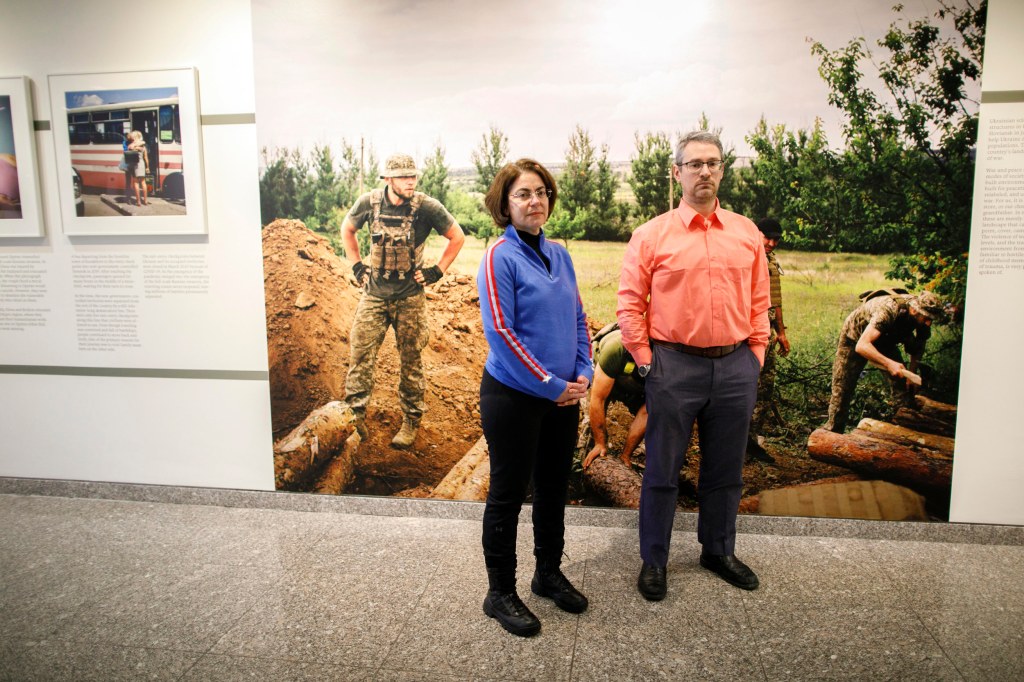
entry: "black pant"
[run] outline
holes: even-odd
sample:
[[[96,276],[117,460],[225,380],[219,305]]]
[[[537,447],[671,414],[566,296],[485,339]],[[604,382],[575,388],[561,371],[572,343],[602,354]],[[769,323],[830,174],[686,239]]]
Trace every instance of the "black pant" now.
[[[550,400],[535,397],[509,387],[494,379],[485,369],[480,390],[480,406],[482,426],[488,445],[491,469],[489,490],[483,520],[482,544],[491,587],[506,593],[515,589],[517,523],[532,476],[533,499],[534,554],[539,562],[558,566],[564,545],[564,516],[569,476],[579,421],[579,405],[560,407]]]

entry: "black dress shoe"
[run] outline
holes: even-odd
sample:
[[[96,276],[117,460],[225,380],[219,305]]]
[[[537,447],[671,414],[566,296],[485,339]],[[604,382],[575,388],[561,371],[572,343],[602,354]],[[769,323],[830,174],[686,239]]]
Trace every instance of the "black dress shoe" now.
[[[702,553],[700,559],[700,565],[716,574],[728,583],[745,590],[756,590],[759,585],[759,580],[754,572],[734,555],[714,555]]]
[[[650,601],[660,601],[666,596],[667,590],[666,568],[657,566],[644,562],[637,581],[638,590],[644,598]]]
[[[531,583],[531,589],[533,593],[543,597],[551,598],[558,607],[565,611],[578,614],[584,612],[588,606],[588,599],[574,587],[558,568],[551,572],[536,570]]]
[[[542,624],[520,599],[515,591],[506,593],[490,590],[483,603],[483,610],[486,615],[497,620],[504,629],[515,635],[525,637],[531,636],[539,632]]]

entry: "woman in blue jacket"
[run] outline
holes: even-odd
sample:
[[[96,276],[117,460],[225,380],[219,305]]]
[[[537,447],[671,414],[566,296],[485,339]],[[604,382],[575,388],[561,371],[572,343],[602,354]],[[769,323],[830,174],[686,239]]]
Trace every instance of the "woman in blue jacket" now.
[[[516,533],[519,514],[532,477],[535,571],[530,588],[535,594],[552,599],[562,609],[577,614],[587,609],[588,601],[559,571],[564,542],[564,515],[571,462],[577,435],[580,399],[585,395],[593,375],[589,334],[571,259],[563,247],[545,239],[543,229],[558,196],[554,178],[539,162],[522,158],[498,171],[484,201],[496,224],[506,228],[503,236],[487,249],[477,277],[483,325],[489,349],[480,390],[480,408],[483,431],[488,444],[491,469],[490,484],[484,515],[482,543],[490,586],[482,610],[512,634],[528,637],[540,631],[540,622],[516,594]]]

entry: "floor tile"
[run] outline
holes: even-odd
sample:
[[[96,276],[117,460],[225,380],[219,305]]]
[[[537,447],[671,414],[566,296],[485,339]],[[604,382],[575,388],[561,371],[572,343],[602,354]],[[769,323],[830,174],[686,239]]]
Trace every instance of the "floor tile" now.
[[[957,670],[915,614],[906,610],[871,606],[816,606],[781,608],[776,604],[747,603],[759,659],[769,680],[820,679],[961,680]]]
[[[19,680],[25,682],[85,681],[112,682],[123,680],[178,680],[199,658],[200,654],[176,651],[119,646],[92,642],[71,642],[52,640],[18,641],[0,657],[0,679]]]
[[[286,660],[207,654],[181,678],[181,682],[248,682],[254,680],[271,680],[275,682],[318,682],[323,680],[342,681],[367,681],[380,679],[374,674],[374,669],[363,669],[318,663]]]
[[[131,576],[127,581],[94,600],[86,603],[57,629],[56,636],[67,640],[104,642],[124,645],[204,652],[212,646],[248,611],[274,587],[277,576],[263,568],[209,565],[194,569],[172,564],[152,568],[145,573]]]
[[[954,665],[959,669],[967,680],[1024,680],[1024,607],[987,606],[967,607],[938,611],[926,611],[920,614],[925,625]]]
[[[286,581],[268,589],[255,605],[213,646],[212,653],[229,655],[273,658],[366,668],[379,667],[388,648],[412,613],[430,577],[430,572],[417,574],[389,571],[386,566],[363,563],[354,570],[339,568],[335,570],[315,568],[289,573]]]
[[[978,605],[1009,605],[1024,609],[1024,546],[988,546],[942,543],[877,541],[865,546],[865,554],[876,558],[878,564],[890,578],[898,590],[917,608],[922,609]]]

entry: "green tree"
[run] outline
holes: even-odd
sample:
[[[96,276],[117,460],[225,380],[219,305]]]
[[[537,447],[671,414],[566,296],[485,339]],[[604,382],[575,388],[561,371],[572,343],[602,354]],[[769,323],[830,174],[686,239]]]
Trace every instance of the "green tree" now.
[[[562,240],[567,249],[570,241],[583,238],[586,232],[586,226],[591,217],[589,209],[578,210],[574,216],[559,201],[556,205],[544,227],[546,238]]]
[[[981,75],[987,1],[976,4],[970,2],[954,7],[943,1],[934,18],[912,19],[898,18],[879,42],[880,54],[871,53],[864,38],[855,38],[843,48],[830,50],[817,41],[811,51],[819,60],[819,72],[829,88],[829,102],[846,114],[843,129],[848,164],[863,172],[858,181],[882,183],[863,187],[866,193],[884,192],[892,195],[891,204],[900,209],[899,226],[908,241],[907,255],[894,258],[889,276],[898,277],[913,287],[929,287],[959,305],[964,300],[974,171],[973,151],[977,137],[978,103],[971,96]],[[874,64],[882,84],[880,89],[865,81],[863,68]],[[944,29],[942,22],[952,23],[952,30]],[[902,15],[903,7],[898,4],[893,10]],[[898,222],[894,216],[885,216],[892,223]]]
[[[502,231],[495,225],[489,213],[485,210],[479,197],[469,193],[457,187],[452,187],[448,194],[446,206],[461,227],[467,233],[484,240],[485,248],[490,239]]]
[[[261,221],[264,226],[279,218],[294,218],[297,214],[297,192],[298,178],[291,154],[287,149],[278,148],[271,154],[265,146],[261,151],[264,169],[259,180],[260,190]]]
[[[445,150],[439,142],[430,156],[425,160],[422,175],[418,184],[418,189],[428,195],[436,199],[443,205],[447,205],[447,199],[450,188],[450,183],[448,179],[448,168],[445,161]]]
[[[308,207],[303,217],[307,227],[315,231],[325,233],[337,232],[340,227],[340,221],[343,216],[339,216],[343,193],[340,179],[336,171],[334,158],[329,145],[315,145],[311,153],[312,159],[311,167],[313,176],[303,198]]]
[[[508,163],[509,150],[507,138],[503,132],[495,126],[490,126],[488,133],[483,134],[480,144],[472,153],[471,157],[478,174],[475,188],[484,195],[489,189],[494,178],[501,167]]]
[[[636,203],[634,211],[638,222],[645,222],[669,209],[669,187],[673,153],[668,134],[660,132],[635,133],[635,152],[631,160],[631,170],[628,182],[633,192]]]
[[[559,205],[568,215],[571,220],[579,213],[590,208],[595,202],[597,193],[596,182],[596,152],[588,132],[578,124],[569,138],[569,144],[565,157],[565,166],[559,179]]]
[[[612,240],[621,239],[623,231],[620,206],[614,197],[618,187],[618,179],[608,159],[608,145],[602,145],[599,155],[587,130],[578,125],[570,137],[565,159],[565,167],[559,179],[558,206],[546,231],[557,234],[556,238],[569,239]]]

